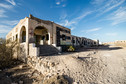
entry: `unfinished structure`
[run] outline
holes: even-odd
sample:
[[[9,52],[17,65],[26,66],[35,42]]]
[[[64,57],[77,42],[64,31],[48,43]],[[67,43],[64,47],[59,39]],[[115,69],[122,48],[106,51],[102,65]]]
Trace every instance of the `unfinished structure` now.
[[[126,40],[118,40],[113,42],[108,42],[102,43],[105,45],[112,45],[119,46],[126,47]]]
[[[71,30],[67,28],[57,24],[51,21],[42,20],[31,15],[28,16],[30,17],[25,17],[24,19],[20,20],[20,22],[6,35],[6,39],[10,41],[18,41],[20,44],[21,49],[19,50],[22,50],[23,54],[21,53],[20,55],[27,57],[28,55],[31,56],[39,56],[44,55],[44,53],[52,54],[56,53],[60,51],[62,51],[62,46],[68,45],[79,46],[87,46],[98,45],[99,43],[97,39],[96,41],[94,40],[88,39],[84,37],[79,37],[71,35]]]

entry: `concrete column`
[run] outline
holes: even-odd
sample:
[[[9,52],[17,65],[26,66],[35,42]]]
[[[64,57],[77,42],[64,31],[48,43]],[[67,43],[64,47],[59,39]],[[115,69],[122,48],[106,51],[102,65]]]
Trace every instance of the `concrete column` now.
[[[29,23],[30,25],[29,21],[30,23],[29,18],[27,18],[27,22],[26,29],[26,58],[29,54]]]

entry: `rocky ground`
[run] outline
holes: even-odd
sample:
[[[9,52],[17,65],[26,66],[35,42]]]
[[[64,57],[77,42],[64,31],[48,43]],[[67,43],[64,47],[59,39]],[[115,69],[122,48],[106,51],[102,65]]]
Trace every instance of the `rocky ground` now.
[[[5,69],[0,71],[0,84],[36,84],[36,82],[41,82],[43,79],[43,75],[34,69],[23,63],[22,63],[18,65],[13,67],[14,68]]]
[[[48,56],[43,57],[43,59],[47,59],[56,63],[58,63],[60,64],[56,67],[58,68],[61,75],[67,75],[69,82],[75,84],[126,84],[126,48],[117,47],[113,46],[105,46],[107,47],[102,47],[90,49],[91,48],[85,49],[81,49],[80,52],[78,52],[64,53],[60,55]],[[12,68],[6,69],[0,71],[0,84],[38,84],[42,84],[43,82],[44,77],[42,74],[30,67],[25,64],[22,63],[22,64],[16,66]]]
[[[85,49],[81,51],[83,52],[78,52],[69,54],[67,53],[61,56],[53,56],[47,57],[51,60],[60,63],[59,67],[63,68],[61,69],[63,73],[63,74],[67,74],[68,76],[72,78],[72,80],[74,83],[85,84],[126,84],[126,49],[124,48],[112,46],[107,46],[105,47],[101,47],[94,49]]]

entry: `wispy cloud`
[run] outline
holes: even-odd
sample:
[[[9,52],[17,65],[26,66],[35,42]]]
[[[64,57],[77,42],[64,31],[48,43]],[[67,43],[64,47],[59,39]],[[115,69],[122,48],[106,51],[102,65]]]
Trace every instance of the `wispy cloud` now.
[[[92,13],[92,11],[87,11],[89,12],[85,12],[80,15],[82,16],[80,16],[74,19],[79,20],[80,20],[87,16],[88,15]]]
[[[124,0],[118,0],[120,1],[116,0],[112,0],[109,4],[112,4],[106,8],[101,14],[103,14],[110,11],[115,8],[119,6],[120,5],[126,1]],[[107,3],[106,5],[108,5]]]
[[[89,11],[87,12],[82,13],[80,16],[79,16],[75,18],[74,18],[71,20],[66,19],[58,23],[57,21],[57,23],[63,26],[69,27],[73,29],[75,29],[75,26],[83,19],[87,16],[91,14],[93,12]]]
[[[11,30],[10,26],[0,24],[0,33],[7,33]]]
[[[57,5],[60,5],[60,2],[56,2]]]
[[[0,17],[7,17],[5,14],[6,11],[2,9],[0,9]]]
[[[94,28],[87,30],[80,31],[82,32],[86,32],[86,33],[98,31],[102,28],[97,27],[99,28]]]
[[[10,28],[10,27],[6,25],[0,24],[0,29],[5,29],[3,28],[7,29],[5,28]]]
[[[107,21],[108,20],[112,21],[112,25],[116,25],[120,23],[126,22],[126,7],[120,7],[119,9],[114,12],[109,16],[107,17]]]
[[[66,19],[67,15],[68,16],[66,11],[64,10],[63,10],[60,15],[60,18],[58,19],[62,20]]]
[[[13,7],[11,5],[0,3],[0,7],[8,9],[11,9]]]
[[[8,21],[10,20],[5,20],[1,22],[0,23],[12,26],[17,24],[19,21],[17,20]]]
[[[102,4],[105,0],[92,0],[91,3],[91,4],[98,5]]]
[[[66,7],[66,4],[63,4],[62,7]]]
[[[100,34],[93,34],[94,36],[98,36]]]
[[[4,34],[2,33],[8,33],[13,27],[14,26],[18,23],[18,20],[14,20],[10,21],[8,20],[3,20],[5,21],[0,21],[0,33]]]
[[[14,7],[12,6],[17,4],[13,1],[15,0],[4,0],[6,1],[12,4],[13,5],[9,5],[4,3],[0,3],[0,18],[6,17],[8,16],[4,13],[8,12],[6,10],[8,9],[9,10],[13,8]]]
[[[2,33],[7,33],[11,30],[1,29],[0,28],[0,33],[4,34]]]
[[[66,7],[66,0],[55,0],[56,7]]]
[[[93,11],[97,13],[96,16],[97,17],[102,15],[108,12],[109,12],[114,9],[122,5],[125,1],[126,0],[93,0],[91,3],[95,6],[96,10]]]
[[[106,33],[107,36],[117,36],[117,33]]]
[[[6,0],[6,1],[15,6],[16,4],[14,0]]]

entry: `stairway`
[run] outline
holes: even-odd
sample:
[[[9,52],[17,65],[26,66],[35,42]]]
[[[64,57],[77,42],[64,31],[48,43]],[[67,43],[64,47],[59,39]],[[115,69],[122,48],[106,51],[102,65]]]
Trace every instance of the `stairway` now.
[[[59,50],[57,50],[54,46],[50,45],[41,45],[37,46],[39,47],[39,56],[46,56],[51,55],[58,54]]]

